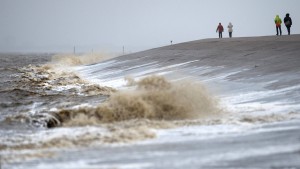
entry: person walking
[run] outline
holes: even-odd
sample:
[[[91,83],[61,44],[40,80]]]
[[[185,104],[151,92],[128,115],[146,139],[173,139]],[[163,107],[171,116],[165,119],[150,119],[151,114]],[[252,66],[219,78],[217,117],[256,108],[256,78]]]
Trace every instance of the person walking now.
[[[275,19],[274,19],[276,27],[276,29],[277,35],[276,33],[277,37],[279,34],[278,29],[280,31],[280,35],[282,35],[281,25],[282,21],[280,17],[278,16],[280,15],[276,15]]]
[[[219,32],[219,38],[222,38],[222,33],[224,30],[224,29],[221,23],[219,23],[218,28],[217,26],[216,32]]]
[[[230,39],[231,37],[232,39],[233,26],[231,22],[229,22],[228,29]]]
[[[287,13],[285,18],[284,19],[285,26],[287,27],[288,35],[290,35],[290,29],[292,25],[292,20],[289,16],[289,13]]]

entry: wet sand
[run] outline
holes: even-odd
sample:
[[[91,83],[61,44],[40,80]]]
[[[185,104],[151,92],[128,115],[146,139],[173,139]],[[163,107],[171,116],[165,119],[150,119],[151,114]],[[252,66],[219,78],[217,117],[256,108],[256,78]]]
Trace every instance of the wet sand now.
[[[208,39],[178,44],[150,50],[130,55],[124,56],[119,60],[130,60],[140,58],[144,63],[156,61],[162,66],[186,62],[194,60],[198,60],[198,62],[194,62],[188,65],[191,67],[193,66],[202,67],[200,66],[223,67],[221,70],[210,72],[207,76],[223,72],[231,71],[235,71],[238,69],[249,69],[247,70],[228,77],[228,80],[245,81],[253,81],[262,80],[264,78],[260,76],[280,74],[282,76],[287,76],[298,73],[300,70],[300,53],[299,55],[300,47],[300,35],[295,35],[291,36],[275,36],[240,38]],[[276,88],[282,85],[293,85],[299,83],[299,79],[285,79],[278,77],[279,82],[276,83],[271,87]],[[254,77],[258,77],[255,80]]]

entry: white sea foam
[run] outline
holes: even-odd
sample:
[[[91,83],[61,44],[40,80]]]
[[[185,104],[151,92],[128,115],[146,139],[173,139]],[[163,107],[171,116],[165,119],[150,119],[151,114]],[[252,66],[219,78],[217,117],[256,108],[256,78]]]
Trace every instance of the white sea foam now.
[[[56,163],[50,166],[46,164],[40,164],[34,167],[37,169],[51,169],[55,168],[66,169],[76,169],[80,168],[97,169],[115,169],[113,168],[120,169],[139,169],[148,168],[152,166],[152,164],[143,162],[139,163],[140,162],[128,163],[109,164],[98,164],[97,163],[99,163],[99,160],[89,160],[86,159],[82,160],[74,161],[70,162],[66,161],[67,162],[62,162]],[[96,164],[92,164],[95,163],[96,163]]]
[[[268,90],[263,88],[277,81],[273,81],[275,80],[258,83],[254,86],[250,84],[245,84],[233,82],[228,81],[227,77],[250,69],[242,69],[229,72],[220,73],[209,77],[207,76],[200,78],[203,83],[210,84],[218,84],[221,88],[223,83],[227,86],[231,86],[231,84],[239,87],[227,88],[225,92],[221,91],[219,94],[221,98],[221,103],[230,111],[247,113],[254,112],[267,112],[273,113],[286,111],[287,112],[300,110],[300,106],[291,104],[294,104],[288,99],[282,99],[279,101],[274,100],[272,101],[266,101],[267,98],[278,96],[292,90],[299,90],[300,85],[293,86],[276,90]],[[127,81],[123,77],[128,75],[133,79],[137,80],[153,74],[166,76],[182,72],[189,73],[189,76],[177,76],[171,80],[175,81],[179,79],[192,78],[194,73],[202,74],[225,68],[221,66],[215,67],[204,66],[202,67],[186,67],[190,64],[199,60],[195,60],[163,67],[160,67],[158,62],[152,62],[127,68],[120,70],[107,70],[107,66],[119,66],[127,61],[123,61],[119,62],[115,60],[93,65],[82,68],[78,70],[83,76],[88,78],[92,82],[106,86],[110,86],[119,89],[126,88]],[[232,92],[227,92],[228,89]],[[181,68],[179,70],[175,68]],[[138,68],[138,71],[134,70]]]
[[[82,66],[77,69],[83,78],[84,78],[91,82],[99,84],[103,86],[107,86],[117,88],[121,88],[125,86],[126,85],[126,81],[124,79],[125,76],[129,76],[134,78],[135,79],[140,79],[146,76],[155,74],[158,75],[164,75],[168,74],[173,73],[175,68],[185,66],[191,63],[196,62],[199,60],[195,60],[191,61],[178,64],[171,65],[163,67],[159,67],[159,64],[156,62],[152,62],[145,64],[140,65],[126,68],[121,70],[117,69],[111,70],[104,69],[110,66],[116,66],[121,64],[125,62],[119,62],[113,61],[105,62],[102,64],[87,66]]]

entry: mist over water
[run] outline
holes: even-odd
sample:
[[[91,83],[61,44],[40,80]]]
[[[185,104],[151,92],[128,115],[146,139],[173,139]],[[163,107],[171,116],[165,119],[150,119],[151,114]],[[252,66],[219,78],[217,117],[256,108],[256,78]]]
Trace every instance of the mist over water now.
[[[72,54],[57,54],[53,56],[52,55],[51,63],[54,64],[72,66],[87,65],[97,63],[114,57],[116,56],[112,54],[100,53],[87,53],[85,54],[76,55]]]

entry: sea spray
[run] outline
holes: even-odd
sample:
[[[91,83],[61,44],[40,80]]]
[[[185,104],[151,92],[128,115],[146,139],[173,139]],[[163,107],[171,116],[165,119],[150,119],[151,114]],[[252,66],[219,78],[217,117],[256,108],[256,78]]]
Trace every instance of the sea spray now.
[[[53,119],[49,119],[47,123],[47,127],[54,127],[68,123],[70,126],[74,121],[74,124],[89,125],[99,123],[110,123],[135,119],[166,120],[178,120],[202,118],[213,116],[221,112],[218,106],[217,100],[211,96],[205,88],[205,87],[197,83],[193,83],[189,81],[175,82],[170,82],[161,76],[149,76],[137,82],[135,90],[127,90],[117,91],[111,94],[107,101],[95,107],[84,107],[77,109],[67,109],[52,113]],[[83,119],[87,121],[84,123]]]
[[[51,62],[52,64],[56,64],[72,66],[86,65],[91,64],[98,63],[101,61],[102,61],[115,57],[115,56],[111,54],[101,53],[88,53],[86,54],[77,55],[71,54],[59,54],[52,56],[52,60]]]
[[[32,114],[26,113],[7,118],[6,121],[24,121],[30,123],[38,123],[43,124],[48,127],[57,127],[52,129],[41,131],[35,134],[16,134],[13,139],[4,137],[0,138],[0,149],[7,153],[3,155],[3,160],[7,162],[14,162],[26,159],[37,158],[44,156],[53,156],[52,149],[58,148],[79,147],[85,147],[104,144],[121,143],[129,143],[147,139],[151,139],[156,137],[156,129],[164,129],[182,126],[197,125],[208,125],[231,124],[239,125],[242,123],[263,123],[267,122],[255,117],[245,116],[240,117],[235,114],[225,114],[219,107],[218,100],[211,95],[200,82],[184,81],[171,82],[161,76],[149,76],[138,81],[130,80],[130,89],[118,91],[112,89],[105,102],[94,106],[64,107],[60,107],[52,111],[46,110]],[[58,72],[53,71],[51,68],[45,68],[49,73],[50,78],[36,77],[40,72],[44,72],[44,68],[34,67],[30,67],[38,72],[25,77],[32,86],[43,88],[45,82],[52,86],[66,85],[70,82],[80,84],[81,77],[66,73],[61,75],[62,77],[53,84],[53,77],[57,77]],[[271,116],[271,118],[262,117],[270,122],[285,119]],[[89,103],[88,95],[80,103]],[[33,153],[19,153],[21,150],[31,150]],[[93,88],[89,88],[91,93],[95,92]],[[72,75],[74,80],[67,80]],[[74,97],[80,97],[80,92],[76,95]],[[81,83],[86,87],[90,84]],[[45,150],[42,154],[39,150]],[[95,96],[100,98],[101,94]]]

